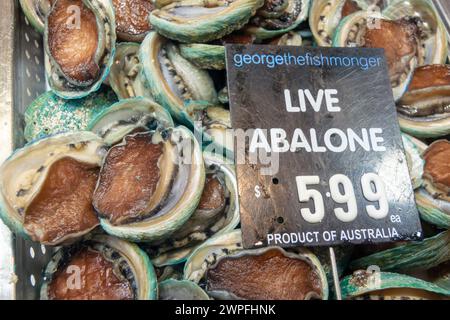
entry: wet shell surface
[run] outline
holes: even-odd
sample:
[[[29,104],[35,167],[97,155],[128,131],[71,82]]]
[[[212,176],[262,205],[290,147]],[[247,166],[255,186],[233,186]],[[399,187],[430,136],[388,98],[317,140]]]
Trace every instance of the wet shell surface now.
[[[351,47],[384,48],[386,56],[394,99],[398,101],[406,91],[411,80],[416,66],[423,60],[423,53],[421,49],[419,34],[419,29],[415,23],[405,18],[398,20],[391,20],[385,17],[373,17],[368,11],[359,11],[348,16],[341,21],[336,29],[333,41],[333,46],[340,47]],[[368,28],[368,23],[373,23],[377,26]]]
[[[312,0],[309,16],[309,25],[314,37],[316,43],[320,46],[332,46],[333,36],[340,21],[349,15],[356,12],[367,8],[367,5],[363,1],[341,0]]]
[[[111,87],[119,99],[124,99],[138,97],[146,97],[151,99],[151,95],[148,91],[144,89],[142,84],[140,81],[139,73],[141,72],[141,65],[139,60],[138,53],[140,47],[138,43],[125,42],[116,44],[116,52],[113,65],[111,67],[108,80]]]
[[[158,286],[155,271],[148,257],[137,245],[115,238],[103,235],[97,235],[90,239],[72,246],[57,250],[46,267],[44,274],[44,283],[41,288],[41,300],[156,300],[158,295]],[[77,274],[79,278],[73,276]]]
[[[193,118],[195,130],[202,133],[204,150],[208,152],[223,155],[229,159],[234,159],[234,144],[231,122],[231,115],[229,110],[222,106],[218,105],[216,106],[207,104],[195,103],[196,102],[187,105],[187,109],[192,118]]]
[[[205,293],[203,289],[196,284],[190,281],[184,280],[179,280],[169,279],[159,283],[159,299],[162,300],[210,300],[209,296]]]
[[[434,236],[423,240],[424,241],[411,242],[389,249],[371,254],[371,255],[354,260],[350,264],[350,268],[354,270],[375,265],[384,271],[424,270],[434,267],[450,259],[450,253],[449,249],[450,241],[450,232],[446,231]]]
[[[192,215],[200,200],[205,178],[204,163],[200,148],[192,133],[184,127],[177,127],[162,131],[140,131],[125,136],[122,142],[113,146],[104,158],[98,181],[93,198],[93,205],[100,217],[101,225],[106,232],[115,236],[137,242],[154,241],[164,239],[181,227]]]
[[[318,259],[313,254],[306,250],[294,253],[286,251],[278,247],[270,247],[261,249],[243,250],[242,246],[241,231],[237,230],[212,238],[194,251],[185,264],[184,275],[185,279],[206,285],[206,291],[209,296],[218,299],[291,299],[295,300],[316,299],[328,299],[328,286],[325,273]],[[286,277],[280,277],[281,272]]]
[[[422,157],[422,153],[424,152],[428,145],[415,138],[403,133],[402,138],[407,162],[413,188],[416,189],[422,186],[423,182],[422,178],[423,174],[425,161]]]
[[[25,121],[24,136],[27,141],[29,141],[60,133],[72,131],[86,130],[89,123],[99,114],[108,108],[117,101],[116,95],[109,89],[104,88],[84,98],[75,100],[66,100],[59,97],[50,91],[43,94],[30,104],[24,114]]]
[[[91,205],[93,192],[95,187],[104,151],[103,140],[92,132],[78,132],[61,134],[33,142],[18,150],[4,162],[0,169],[0,213],[3,220],[15,233],[46,245],[55,245],[72,242],[94,229],[100,223]]]
[[[450,228],[450,204],[449,189],[450,183],[449,179],[450,173],[450,168],[448,159],[450,152],[450,144],[448,140],[437,140],[430,145],[423,154],[425,161],[423,180],[424,178],[423,187],[416,192],[416,202],[422,219],[441,228]]]
[[[206,44],[180,44],[179,47],[181,55],[188,60],[198,67],[202,69],[223,70],[225,69],[225,47],[220,45]]]
[[[117,36],[119,40],[141,42],[147,33],[152,29],[149,20],[149,16],[154,8],[152,1],[148,0],[111,0],[114,7],[117,28]]]
[[[54,93],[65,99],[76,99],[84,97],[98,90],[109,73],[115,52],[116,32],[114,9],[110,0],[94,0],[90,1],[84,0],[58,0],[53,3],[52,8],[46,18],[44,37],[45,59],[45,67],[49,84]]]
[[[204,101],[209,103],[213,103],[217,101],[217,96],[212,79],[206,71],[198,68],[180,55],[178,48],[175,44],[154,32],[150,32],[143,42],[139,54],[139,58],[142,64],[142,68],[141,77],[145,87],[149,89],[154,100],[166,108],[177,121],[191,127],[193,126],[193,122],[184,105],[189,101]]]
[[[382,11],[383,15],[391,19],[399,19],[406,18],[415,22],[419,29],[420,38],[423,54],[423,60],[419,61],[420,65],[437,64],[443,64],[447,61],[448,47],[445,27],[434,6],[430,1],[424,0],[410,0],[406,1],[402,0],[391,0],[386,8]]]
[[[295,29],[304,21],[308,18],[308,16],[311,0],[266,0],[263,7],[262,7],[256,12],[255,16],[250,19],[250,23],[244,28],[245,32],[254,35],[257,41],[276,37]]]
[[[351,275],[344,278],[341,282],[342,295],[343,299],[372,300],[447,300],[450,294],[450,291],[431,283],[409,276],[400,274],[385,272],[376,272],[372,273],[364,270],[358,270]]]
[[[44,33],[45,23],[45,18],[49,11],[51,10],[52,0],[19,0],[20,4],[23,11],[30,24],[34,27],[34,29],[40,33]]]
[[[91,131],[102,137],[106,144],[113,145],[121,141],[127,135],[136,131],[161,130],[174,127],[174,123],[169,113],[162,107],[148,98],[139,97],[137,98],[125,99],[116,103],[109,108],[92,119],[87,128]]]
[[[264,0],[236,0],[228,1],[220,0],[211,2],[200,0],[184,0],[173,2],[159,9],[153,11],[150,17],[150,21],[154,28],[162,35],[168,38],[182,42],[189,43],[202,43],[218,39],[240,28],[248,22],[251,16],[255,14],[256,10],[264,4]]]
[[[420,138],[433,137],[440,137],[450,134],[450,65],[426,65],[416,69],[410,85],[406,93],[397,104],[397,108],[399,112],[399,122],[402,130],[412,135]]]
[[[184,262],[189,255],[200,245],[210,238],[214,236],[226,233],[236,228],[240,221],[238,202],[237,185],[234,166],[230,165],[227,159],[219,156],[204,152],[204,156],[206,176],[205,184],[199,204],[195,211],[189,220],[168,239],[164,241],[150,244],[146,249],[156,266],[172,265]]]

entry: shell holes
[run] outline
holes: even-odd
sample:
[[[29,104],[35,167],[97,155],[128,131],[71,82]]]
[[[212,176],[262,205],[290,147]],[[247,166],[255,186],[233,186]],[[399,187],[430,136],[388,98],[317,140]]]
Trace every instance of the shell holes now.
[[[33,260],[35,257],[35,252],[33,247],[30,247],[29,251],[30,255],[30,256]]]
[[[31,275],[30,276],[30,282],[33,287],[36,285],[36,280],[33,274]]]
[[[279,184],[279,179],[275,177],[273,178],[272,179],[272,183],[275,185]]]
[[[279,217],[275,220],[280,224],[284,223],[284,218],[283,217]]]

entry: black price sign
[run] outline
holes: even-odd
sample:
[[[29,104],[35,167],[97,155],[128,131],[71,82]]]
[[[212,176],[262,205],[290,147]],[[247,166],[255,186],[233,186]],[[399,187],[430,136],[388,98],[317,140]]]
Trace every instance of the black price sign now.
[[[240,202],[241,219],[244,247],[248,248],[269,245],[285,246],[328,245],[347,243],[374,243],[422,238],[420,223],[406,161],[383,50],[355,48],[314,48],[228,45],[226,49],[229,95],[235,141],[235,156]]]

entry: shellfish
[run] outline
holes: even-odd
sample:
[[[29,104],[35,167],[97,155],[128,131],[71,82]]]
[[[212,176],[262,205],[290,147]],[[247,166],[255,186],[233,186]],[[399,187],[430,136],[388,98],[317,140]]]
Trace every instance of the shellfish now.
[[[450,142],[447,140],[439,140],[432,143],[426,150],[423,155],[425,162],[423,178],[423,187],[416,192],[416,203],[422,219],[432,224],[442,228],[450,229],[450,203],[449,192],[450,180],[449,182],[450,168],[448,159],[450,152]]]
[[[400,274],[385,272],[377,272],[373,273],[363,270],[358,270],[351,275],[346,277],[341,281],[342,295],[343,299],[358,299],[381,300],[446,300],[450,294],[450,291],[431,283],[412,277]]]
[[[180,55],[178,48],[175,44],[153,32],[151,32],[142,43],[139,56],[143,67],[141,74],[143,84],[151,93],[154,100],[166,108],[177,122],[183,124],[203,137],[206,144],[214,143],[214,147],[221,149],[224,154],[232,155],[232,139],[227,138],[227,130],[230,126],[230,116],[229,111],[216,105],[218,99],[212,78],[207,71],[199,69]]]
[[[319,46],[332,46],[333,36],[340,21],[349,15],[366,8],[366,7],[361,1],[357,2],[352,0],[312,0],[309,18],[309,25],[316,42]]]
[[[291,32],[286,33],[279,37],[270,40],[269,44],[271,45],[288,46],[302,46],[303,44],[303,40],[301,34],[298,32],[289,31]]]
[[[179,44],[180,53],[183,57],[191,62],[198,67],[202,69],[206,69],[221,70],[225,69],[225,47],[220,45],[206,44]]]
[[[71,242],[90,232],[100,223],[91,205],[93,192],[98,178],[98,171],[102,161],[104,144],[101,138],[90,132],[74,132],[57,135],[34,142],[14,152],[12,156],[4,162],[0,169],[0,215],[3,220],[15,233],[47,245],[55,245]]]
[[[159,299],[162,300],[209,300],[209,296],[205,293],[203,289],[196,284],[190,281],[184,280],[179,280],[169,279],[159,283]]]
[[[205,71],[198,68],[181,56],[176,45],[154,32],[150,32],[144,40],[141,46],[139,54],[139,58],[142,64],[142,69],[141,76],[145,87],[149,89],[153,98],[170,112],[174,119],[181,123],[192,127],[192,120],[185,109],[185,101],[205,101],[209,103],[213,103],[217,102],[217,93],[210,75]]]
[[[421,49],[418,26],[413,22],[407,19],[394,20],[374,18],[367,11],[359,11],[348,16],[340,22],[336,30],[332,46],[345,47],[360,46],[370,48],[384,48],[394,97],[396,101],[400,99],[406,91],[412,78],[415,67],[423,60],[423,53],[419,50]],[[368,27],[369,19],[374,19],[379,26],[375,27]]]
[[[161,131],[156,130],[132,132],[124,137],[122,142],[113,146],[108,152],[104,159],[95,191],[93,197],[93,205],[99,215],[102,228],[108,233],[115,236],[138,242],[147,241],[156,241],[167,237],[183,225],[190,217],[197,206],[200,199],[205,179],[205,172],[203,158],[198,143],[190,131],[184,127],[176,127]]]
[[[24,136],[27,141],[30,141],[52,135],[65,132],[83,130],[88,130],[87,127],[90,121],[117,101],[117,98],[113,91],[103,88],[98,91],[82,99],[68,100],[59,97],[50,91],[44,93],[31,103],[27,108],[24,115],[25,121]]]
[[[154,6],[150,0],[111,0],[114,7],[117,28],[117,35],[120,40],[125,41],[130,41],[141,42],[147,33],[151,30],[151,26],[149,22],[149,16],[154,7]]]
[[[399,123],[403,131],[420,138],[429,137],[438,137],[450,134],[450,65],[428,65],[417,68],[407,91],[397,104],[399,115]]]
[[[56,0],[19,0],[22,10],[30,23],[39,33],[43,33],[45,26],[45,18],[48,13],[51,9],[52,4]]]
[[[200,282],[206,285],[206,291],[210,297],[221,299],[291,299],[295,300],[314,299],[328,299],[328,286],[325,273],[318,259],[310,252],[305,249],[301,252],[289,252],[277,247],[272,247],[250,250],[242,250],[241,230],[237,230],[212,238],[194,251],[185,264],[184,278],[198,283]],[[284,277],[279,277],[280,273],[284,273]]]
[[[162,35],[168,38],[182,42],[193,43],[203,43],[218,39],[240,28],[248,22],[251,16],[255,14],[256,10],[264,4],[264,0],[219,0],[212,2],[204,0],[183,0],[173,2],[159,9],[153,11],[150,17],[150,21],[154,28]]]
[[[263,6],[256,12],[255,16],[250,19],[250,23],[244,28],[245,32],[255,35],[257,41],[265,39],[277,37],[297,28],[301,23],[307,19],[310,5],[310,0],[266,0]]]
[[[206,179],[201,198],[198,206],[189,220],[168,239],[162,242],[153,243],[146,248],[152,258],[153,263],[157,266],[172,265],[182,262],[202,243],[213,236],[226,233],[236,228],[240,221],[238,203],[237,184],[234,171],[234,167],[228,164],[226,159],[209,153],[203,152],[204,156],[206,175]]]
[[[419,65],[438,64],[443,64],[447,61],[448,47],[445,28],[443,23],[431,2],[426,0],[410,0],[406,1],[402,0],[391,0],[386,8],[382,12],[383,16],[395,20],[401,19],[405,18],[412,21],[418,26],[422,53],[423,57],[419,61]]]
[[[427,147],[427,145],[421,141],[415,138],[403,133],[402,138],[405,151],[406,158],[413,188],[413,189],[417,189],[422,186],[423,182],[422,177],[425,163],[422,157],[422,153]]]
[[[53,6],[46,18],[44,38],[46,69],[49,84],[54,93],[65,99],[73,99],[85,97],[92,92],[97,91],[107,76],[114,57],[116,39],[114,10],[110,0],[78,0],[74,1],[64,0],[59,0],[54,2]]]
[[[41,300],[72,300],[76,299],[87,300],[152,300],[157,299],[158,289],[155,271],[148,257],[138,246],[119,239],[103,235],[97,235],[92,238],[76,245],[60,249],[55,253],[45,269],[44,276],[45,281],[41,288]]]
[[[113,65],[111,67],[108,79],[111,87],[114,91],[119,99],[124,99],[138,97],[146,97],[151,99],[151,94],[146,90],[144,88],[140,80],[139,74],[141,71],[141,66],[138,55],[138,51],[140,46],[136,43],[123,42],[116,45],[116,52]]]
[[[354,270],[367,267],[373,265],[379,266],[381,270],[386,271],[422,270],[431,268],[450,259],[450,253],[449,249],[450,241],[450,231],[445,231],[419,242],[412,242],[397,246],[393,248],[371,254],[371,255],[355,260],[350,263],[350,268]]]
[[[136,131],[161,130],[174,127],[174,123],[170,115],[166,110],[156,103],[149,99],[141,97],[125,99],[116,103],[109,108],[98,115],[89,123],[87,129],[94,132],[101,137],[107,145],[113,145],[121,141],[123,137]]]

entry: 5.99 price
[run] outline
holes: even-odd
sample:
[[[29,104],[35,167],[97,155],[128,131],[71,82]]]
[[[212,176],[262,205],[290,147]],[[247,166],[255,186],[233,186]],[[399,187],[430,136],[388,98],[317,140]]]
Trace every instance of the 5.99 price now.
[[[346,176],[342,174],[335,174],[330,178],[329,183],[330,192],[325,195],[331,197],[334,202],[339,205],[345,205],[345,207],[336,206],[334,209],[335,216],[342,222],[350,222],[356,219],[358,212],[358,207],[355,195],[355,190],[351,180]],[[383,219],[388,215],[389,209],[389,205],[386,195],[384,183],[378,175],[374,173],[366,173],[361,178],[361,187],[363,195],[366,200],[376,203],[365,206],[366,211],[369,216],[375,219]],[[311,198],[315,206],[314,212],[309,208],[303,208],[300,210],[303,218],[310,223],[318,223],[323,220],[325,213],[323,195],[317,190],[312,187],[320,183],[320,176],[297,176],[296,181],[298,192],[299,201],[302,203],[308,202]]]

